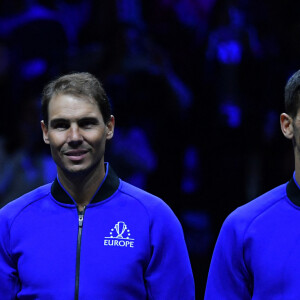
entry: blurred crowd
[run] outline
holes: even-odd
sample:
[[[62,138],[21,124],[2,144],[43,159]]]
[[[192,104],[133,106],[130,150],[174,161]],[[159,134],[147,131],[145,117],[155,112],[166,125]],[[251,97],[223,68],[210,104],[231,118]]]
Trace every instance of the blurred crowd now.
[[[108,146],[106,157],[121,178],[159,196],[171,206],[183,225],[193,266],[198,294],[202,293],[213,246],[222,222],[229,212],[278,184],[287,181],[292,176],[293,166],[292,146],[280,136],[279,115],[283,110],[283,87],[289,75],[299,68],[300,22],[296,16],[300,3],[290,0],[286,1],[284,7],[275,1],[241,0],[113,0],[106,1],[88,0],[20,0],[16,1],[2,0],[0,6],[0,95],[1,103],[0,118],[0,207],[35,187],[51,181],[57,174],[48,149],[43,143],[40,128],[40,98],[43,85],[58,75],[75,71],[89,71],[100,79],[112,102],[116,123],[116,135]]]

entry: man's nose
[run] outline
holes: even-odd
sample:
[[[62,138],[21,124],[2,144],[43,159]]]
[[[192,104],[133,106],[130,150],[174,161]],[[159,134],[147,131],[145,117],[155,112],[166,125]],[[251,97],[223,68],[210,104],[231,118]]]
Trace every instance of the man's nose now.
[[[82,134],[81,134],[79,126],[74,124],[70,126],[68,134],[68,138],[67,142],[70,143],[81,143],[83,140]]]

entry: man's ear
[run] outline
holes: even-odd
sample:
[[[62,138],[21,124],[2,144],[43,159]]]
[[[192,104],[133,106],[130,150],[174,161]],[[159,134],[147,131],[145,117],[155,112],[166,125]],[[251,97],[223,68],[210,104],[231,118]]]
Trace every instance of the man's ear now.
[[[108,139],[108,140],[112,138],[114,134],[115,120],[114,116],[112,115],[111,115],[109,120],[106,125],[106,139]]]
[[[280,119],[281,129],[283,133],[286,138],[291,139],[294,137],[293,128],[293,121],[292,117],[285,113],[283,113],[280,115]]]
[[[48,131],[48,129],[43,120],[41,122],[41,130],[42,128],[44,142],[47,144],[49,144]]]

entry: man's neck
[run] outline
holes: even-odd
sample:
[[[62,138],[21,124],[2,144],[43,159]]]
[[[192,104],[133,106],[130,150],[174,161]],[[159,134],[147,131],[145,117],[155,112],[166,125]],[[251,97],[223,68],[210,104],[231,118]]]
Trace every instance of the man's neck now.
[[[295,180],[298,186],[300,186],[300,175],[299,177],[300,173],[299,174],[300,171],[299,169],[297,173],[297,169],[295,172]]]
[[[296,150],[298,150],[295,146],[294,150],[295,164],[295,179],[298,185],[299,187],[300,185],[300,155],[299,151]]]
[[[89,204],[92,198],[95,194],[105,176],[105,169],[104,165],[100,167],[87,174],[71,174],[58,170],[58,177],[60,182],[66,190],[76,202],[80,211],[82,211],[87,204]]]

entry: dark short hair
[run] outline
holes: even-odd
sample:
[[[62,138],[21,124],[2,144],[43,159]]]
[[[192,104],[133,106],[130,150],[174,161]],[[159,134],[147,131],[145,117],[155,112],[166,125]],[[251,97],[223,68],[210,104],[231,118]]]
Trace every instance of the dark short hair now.
[[[294,118],[297,114],[299,108],[300,102],[300,70],[298,70],[289,78],[286,84],[285,89],[285,107],[286,113],[287,113],[292,117]]]
[[[88,98],[93,99],[97,102],[99,109],[102,114],[105,124],[109,121],[111,114],[111,105],[105,91],[100,82],[96,77],[91,74],[87,72],[76,72],[59,77],[46,85],[43,90],[41,103],[42,109],[42,115],[45,125],[48,126],[48,108],[50,100],[54,97],[60,94],[64,94],[76,96],[83,96]]]

